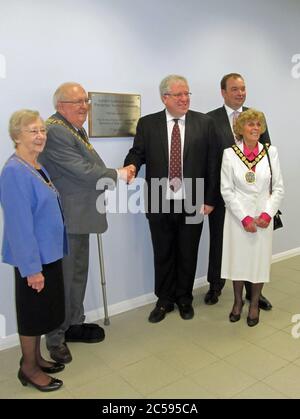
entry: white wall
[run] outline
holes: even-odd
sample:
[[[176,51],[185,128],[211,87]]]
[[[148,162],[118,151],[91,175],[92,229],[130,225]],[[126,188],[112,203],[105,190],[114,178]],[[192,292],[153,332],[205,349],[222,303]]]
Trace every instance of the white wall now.
[[[180,73],[189,79],[192,94],[192,109],[206,112],[222,104],[219,89],[219,80],[227,72],[240,72],[246,79],[248,91],[247,104],[265,111],[272,140],[279,148],[286,189],[285,201],[282,206],[285,228],[275,233],[274,254],[300,247],[299,206],[299,146],[300,119],[299,107],[300,69],[295,68],[292,78],[292,55],[299,53],[300,0],[255,0],[251,2],[240,0],[212,0],[208,2],[199,0],[84,0],[54,0],[50,2],[38,0],[0,0],[0,167],[13,151],[7,132],[8,119],[12,112],[23,107],[38,109],[45,118],[53,112],[51,98],[56,87],[64,81],[78,81],[89,91],[140,93],[142,97],[142,115],[163,109],[157,90],[160,80],[169,73]],[[114,304],[153,292],[153,271],[152,250],[148,228],[144,215],[109,215],[109,231],[103,236],[109,304]],[[7,336],[16,332],[13,290],[13,276],[11,267],[0,264],[0,313],[6,317]],[[132,138],[118,139],[93,139],[93,144],[108,166],[119,167],[132,143]],[[85,308],[92,311],[103,304],[99,294],[96,238],[92,238],[90,275]],[[207,266],[208,242],[207,226],[205,226],[199,256],[197,277],[205,275]],[[2,217],[0,227],[2,234]]]

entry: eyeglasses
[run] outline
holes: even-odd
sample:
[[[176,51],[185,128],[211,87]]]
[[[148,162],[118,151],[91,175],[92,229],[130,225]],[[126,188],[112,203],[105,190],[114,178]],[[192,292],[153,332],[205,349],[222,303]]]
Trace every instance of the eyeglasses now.
[[[66,101],[62,100],[58,102],[64,103],[73,104],[73,105],[78,107],[84,105],[90,105],[91,103],[91,99],[87,99],[89,98],[83,100],[83,99],[75,101],[75,100],[73,101],[69,100],[71,101],[64,100]]]
[[[24,131],[29,133],[30,134],[34,136],[38,135],[40,132],[42,135],[46,135],[47,132],[45,128],[40,128],[42,129],[32,129],[30,130],[24,129]]]
[[[187,98],[191,96],[193,94],[190,92],[184,92],[180,93],[173,94],[169,93],[165,93],[164,96],[170,96],[175,98],[176,99]]]

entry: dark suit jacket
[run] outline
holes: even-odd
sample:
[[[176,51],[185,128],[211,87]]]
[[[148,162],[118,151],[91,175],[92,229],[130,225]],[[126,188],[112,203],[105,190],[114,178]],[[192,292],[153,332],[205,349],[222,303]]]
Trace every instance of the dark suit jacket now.
[[[224,106],[220,107],[207,113],[214,120],[218,138],[218,142],[217,146],[219,147],[218,153],[219,159],[219,166],[221,166],[221,162],[224,149],[232,146],[235,142],[231,127],[226,110]],[[271,143],[269,133],[267,128],[265,132],[261,135],[260,140],[261,143]],[[220,187],[218,187],[218,202],[224,204],[221,195],[220,191]],[[243,107],[243,111],[250,109],[247,107]]]
[[[206,115],[195,111],[188,111],[186,115],[185,126],[185,135],[183,157],[183,177],[192,179],[192,195],[193,205],[196,201],[195,198],[195,186],[197,178],[204,178],[204,202],[209,205],[214,205],[216,200],[217,192],[219,171],[217,155],[217,143],[215,139],[216,134],[214,124],[212,119]],[[165,110],[157,113],[148,115],[143,117],[139,120],[133,146],[130,150],[124,162],[124,165],[133,164],[137,167],[137,173],[142,165],[146,164],[146,181],[149,186],[152,179],[168,179],[168,136]],[[151,219],[152,215],[150,205],[146,206],[147,217]],[[148,203],[151,203],[150,186],[148,189]],[[165,199],[164,194],[160,195],[160,203]]]

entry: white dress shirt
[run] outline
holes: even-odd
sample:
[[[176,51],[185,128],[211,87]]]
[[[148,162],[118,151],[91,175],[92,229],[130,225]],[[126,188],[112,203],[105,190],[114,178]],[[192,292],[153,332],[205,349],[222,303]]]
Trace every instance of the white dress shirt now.
[[[178,119],[178,123],[180,132],[181,142],[181,167],[182,171],[181,176],[183,182],[183,152],[184,148],[185,128],[185,115],[179,118],[175,118],[166,110],[167,127],[168,135],[168,150],[169,162],[170,160],[171,141],[172,131],[175,123],[173,119]],[[176,199],[181,200],[185,198],[184,184],[182,181],[182,186],[177,192],[173,192],[170,187],[168,178],[167,187],[166,199]]]

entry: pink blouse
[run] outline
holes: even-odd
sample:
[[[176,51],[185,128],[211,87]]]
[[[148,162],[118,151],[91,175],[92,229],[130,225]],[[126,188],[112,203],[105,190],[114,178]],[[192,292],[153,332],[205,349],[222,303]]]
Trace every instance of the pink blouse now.
[[[250,150],[244,143],[243,146],[243,152],[249,161],[253,161],[257,156],[259,153],[259,149],[258,142],[257,144],[253,150]],[[253,217],[249,216],[246,216],[242,221],[243,226],[246,227],[253,222]],[[264,212],[260,214],[259,218],[269,223],[271,220],[271,216]],[[255,172],[256,165],[251,169]]]

